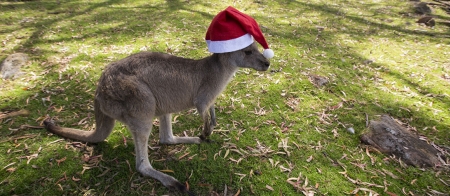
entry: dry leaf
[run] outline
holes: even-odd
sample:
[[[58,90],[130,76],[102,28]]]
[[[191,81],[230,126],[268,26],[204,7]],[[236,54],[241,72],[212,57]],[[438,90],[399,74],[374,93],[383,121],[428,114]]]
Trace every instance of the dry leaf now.
[[[161,172],[170,173],[174,173],[174,171],[172,170],[160,170]]]
[[[391,172],[384,169],[382,169],[384,173],[388,174],[388,175],[394,179],[399,179],[399,177],[395,175]]]
[[[356,195],[359,191],[368,192],[370,193],[370,195],[376,196],[380,195],[374,191],[370,189],[364,188],[358,188],[356,189],[353,191],[352,190],[352,194],[355,194]]]
[[[366,152],[367,156],[369,156],[371,160],[371,164],[374,165],[375,163],[375,158],[374,157],[370,155],[368,148],[366,148]]]
[[[63,158],[55,161],[59,164],[57,165],[60,166],[58,165],[66,160],[66,157]]]
[[[90,158],[91,157],[87,154],[83,154],[81,158],[83,162],[87,162],[85,163],[89,162]]]
[[[3,169],[7,168],[17,163],[15,162],[13,162],[9,164],[2,168]]]
[[[185,185],[187,190],[189,191],[190,190],[190,186],[188,182],[186,180]]]
[[[188,152],[184,154],[177,159],[180,160],[184,158],[185,157],[191,153],[189,152]]]
[[[97,177],[101,177],[105,175],[107,174],[105,173],[107,173],[111,170],[109,168],[107,169],[101,174],[97,175]]]
[[[394,193],[392,193],[388,191],[384,192],[390,196],[398,196]]]
[[[300,99],[298,98],[288,98],[286,102],[286,106],[287,104],[293,111],[297,111],[299,102],[300,102]]]
[[[334,138],[340,137],[339,136],[339,134],[337,129],[333,129],[332,131]]]
[[[33,154],[25,157],[29,160],[27,160],[27,164],[30,164],[28,163],[32,160],[31,159],[37,158],[38,156],[37,152],[36,154]]]
[[[0,114],[0,119],[8,118],[21,115],[28,115],[30,112],[27,110],[18,110],[20,111],[15,111],[7,113],[4,113]]]
[[[240,183],[242,179],[247,176],[246,174],[234,173],[239,176],[240,176],[239,181]]]
[[[6,169],[6,171],[12,173],[18,169],[16,168],[13,167]]]
[[[229,149],[227,149],[225,155],[224,154],[224,159],[228,156],[229,152]]]
[[[236,163],[237,164],[238,164],[244,159],[242,158],[237,159],[239,160],[232,159],[234,158],[230,158],[228,159]]]
[[[76,179],[74,175],[72,178],[73,181],[77,182],[81,180],[82,179],[77,178]]]
[[[237,193],[233,195],[235,196],[239,196],[240,194],[240,189],[238,189]]]
[[[337,105],[329,107],[328,109],[331,111],[341,108],[343,106],[343,102],[338,103]]]
[[[83,165],[83,169],[81,173],[82,174],[84,174],[85,171],[93,168],[94,167],[84,166]]]
[[[282,141],[278,143],[278,148],[283,148],[283,149],[286,153],[288,156],[289,157],[290,155],[290,151],[289,153],[288,148],[290,148],[290,146],[288,146],[288,140],[289,138],[287,137],[283,139],[280,140]]]
[[[272,191],[274,191],[274,190],[271,186],[267,185],[266,184],[266,188]]]
[[[47,145],[51,145],[51,144],[59,142],[64,141],[64,139],[59,139],[48,143]]]
[[[321,174],[322,174],[322,171],[318,168],[316,168],[318,173]]]
[[[59,107],[61,108],[56,108],[55,106],[54,110],[56,113],[60,113],[63,109],[63,106]]]

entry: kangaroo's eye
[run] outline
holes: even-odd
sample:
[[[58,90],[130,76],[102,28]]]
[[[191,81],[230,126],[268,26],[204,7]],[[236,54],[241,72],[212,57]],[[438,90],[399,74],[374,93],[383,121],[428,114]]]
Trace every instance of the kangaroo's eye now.
[[[250,51],[245,51],[246,56],[247,55],[251,55],[252,53],[251,49]]]

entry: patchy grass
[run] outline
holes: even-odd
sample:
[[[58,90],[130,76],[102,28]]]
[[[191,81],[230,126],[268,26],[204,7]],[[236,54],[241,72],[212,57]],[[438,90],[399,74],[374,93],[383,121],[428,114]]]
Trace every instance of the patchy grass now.
[[[93,96],[97,79],[105,65],[133,53],[147,50],[164,52],[196,59],[209,55],[203,37],[210,22],[216,13],[231,5],[252,16],[257,20],[276,55],[268,72],[241,69],[217,101],[218,126],[212,137],[215,143],[198,145],[159,145],[157,121],[151,137],[149,157],[154,167],[170,174],[189,185],[190,189],[201,195],[233,194],[250,195],[287,195],[315,193],[319,195],[368,194],[393,195],[448,195],[450,181],[448,168],[424,169],[406,166],[393,157],[386,156],[359,142],[359,135],[366,130],[366,114],[370,120],[386,113],[413,127],[420,135],[448,150],[450,143],[450,89],[450,57],[449,27],[438,24],[432,29],[414,23],[419,18],[408,1],[278,1],[235,2],[231,1],[44,1],[0,2],[0,22],[1,59],[15,52],[26,52],[32,60],[23,70],[26,74],[14,81],[0,80],[0,108],[3,113],[24,109],[30,111],[29,115],[0,119],[0,195],[149,195],[173,194],[155,180],[141,177],[134,168],[134,148],[131,136],[122,124],[117,123],[114,132],[106,141],[96,145],[61,139],[37,127],[47,115],[58,118],[61,125],[93,130]],[[177,119],[173,127],[178,135],[199,135],[202,123],[195,109],[172,115]],[[312,74],[328,78],[329,84],[319,88],[309,81]],[[436,5],[432,11],[438,21],[450,20],[450,16]],[[346,132],[352,126],[356,134]]]

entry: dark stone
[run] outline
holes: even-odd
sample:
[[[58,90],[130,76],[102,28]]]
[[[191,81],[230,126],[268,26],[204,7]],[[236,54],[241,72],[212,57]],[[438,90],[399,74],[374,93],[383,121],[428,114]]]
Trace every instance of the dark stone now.
[[[419,3],[415,3],[414,6],[415,12],[418,14],[431,14],[432,10],[431,9],[428,5],[427,3],[423,2],[417,2]]]
[[[439,159],[439,151],[425,141],[419,139],[419,136],[398,123],[391,117],[387,115],[382,115],[380,121],[371,121],[369,125],[370,131],[360,136],[360,138],[363,143],[373,146],[383,153],[390,155],[394,155],[399,158],[408,165],[412,165],[418,167],[430,167],[441,166],[442,164]]]

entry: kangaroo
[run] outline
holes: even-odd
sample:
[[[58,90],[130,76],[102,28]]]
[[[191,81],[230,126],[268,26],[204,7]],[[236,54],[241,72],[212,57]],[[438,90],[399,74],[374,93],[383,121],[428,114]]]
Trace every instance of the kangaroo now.
[[[87,131],[56,126],[50,119],[44,121],[45,128],[51,132],[64,137],[85,142],[96,143],[104,141],[112,131],[116,120],[120,121],[126,125],[131,132],[135,143],[136,168],[141,174],[158,180],[166,187],[193,195],[185,186],[173,177],[158,171],[152,167],[148,158],[148,142],[154,117],[158,117],[160,121],[159,140],[160,144],[198,144],[205,140],[211,133],[216,123],[214,108],[214,103],[216,99],[230,81],[239,67],[250,68],[260,71],[265,71],[270,67],[270,62],[258,49],[256,42],[242,49],[233,52],[221,53],[214,53],[210,56],[199,60],[188,59],[162,53],[148,52],[137,53],[116,62],[109,64],[103,72],[99,80],[95,94],[94,105],[96,127],[94,131]],[[193,107],[197,109],[203,120],[204,124],[200,137],[177,137],[172,134],[171,113],[182,111]]]

